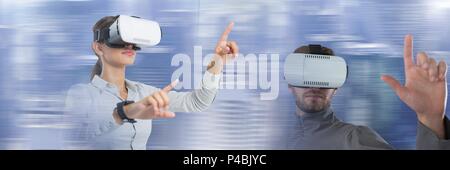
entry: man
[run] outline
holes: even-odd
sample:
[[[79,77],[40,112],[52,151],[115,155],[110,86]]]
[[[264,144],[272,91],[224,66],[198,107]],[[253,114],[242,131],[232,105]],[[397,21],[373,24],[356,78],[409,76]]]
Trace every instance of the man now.
[[[449,136],[450,128],[449,121],[445,116],[445,110],[447,98],[446,72],[447,67],[444,61],[440,61],[437,65],[435,60],[429,57],[423,52],[418,54],[416,65],[412,61],[412,35],[406,35],[404,42],[404,59],[406,82],[404,86],[392,77],[384,74],[381,79],[386,82],[407,105],[415,111],[418,117],[417,149],[450,149],[450,143]],[[293,93],[296,98],[296,108],[297,121],[296,128],[289,138],[288,149],[393,149],[383,138],[371,129],[365,126],[358,126],[343,122],[336,117],[331,106],[331,101],[337,89],[314,88],[300,87],[289,85],[289,90]],[[297,49],[293,53],[304,53],[328,55],[334,55],[334,53],[330,48],[322,47],[319,51],[311,52],[309,46],[303,46]]]

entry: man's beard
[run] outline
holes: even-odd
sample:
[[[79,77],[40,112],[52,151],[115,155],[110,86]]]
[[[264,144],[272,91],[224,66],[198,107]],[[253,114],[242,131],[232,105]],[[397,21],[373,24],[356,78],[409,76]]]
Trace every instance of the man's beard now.
[[[306,113],[314,113],[321,112],[329,108],[330,106],[330,102],[327,100],[325,95],[321,93],[308,92],[308,93],[303,94],[300,99],[297,99],[296,104],[299,109]],[[318,99],[306,101],[305,98],[309,96],[316,96],[321,98],[322,99]]]

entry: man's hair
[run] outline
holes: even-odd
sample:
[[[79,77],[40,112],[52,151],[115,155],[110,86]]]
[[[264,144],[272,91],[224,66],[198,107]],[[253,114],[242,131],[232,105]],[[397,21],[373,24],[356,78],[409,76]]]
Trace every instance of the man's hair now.
[[[295,53],[307,53],[305,54],[311,53],[311,51],[309,45],[304,45],[306,46],[302,46],[298,48],[293,52]],[[320,52],[320,54],[325,55],[334,55],[334,53],[332,49],[322,46]]]

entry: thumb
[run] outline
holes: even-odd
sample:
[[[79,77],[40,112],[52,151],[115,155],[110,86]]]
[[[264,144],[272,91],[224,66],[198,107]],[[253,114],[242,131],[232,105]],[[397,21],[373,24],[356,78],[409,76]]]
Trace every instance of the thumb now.
[[[405,97],[406,93],[406,89],[400,84],[398,80],[397,80],[391,76],[387,75],[383,75],[381,76],[381,80],[382,80],[392,88],[401,99],[403,99]]]
[[[175,113],[169,111],[165,111],[163,112],[162,113],[161,118],[174,118],[176,116]]]

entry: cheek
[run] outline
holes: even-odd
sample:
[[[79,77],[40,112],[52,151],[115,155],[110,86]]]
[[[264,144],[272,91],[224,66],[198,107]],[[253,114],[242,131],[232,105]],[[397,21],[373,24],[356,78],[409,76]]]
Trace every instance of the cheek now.
[[[107,53],[107,55],[109,59],[109,61],[120,61],[121,59],[121,53],[117,50],[109,50]]]
[[[296,100],[299,101],[304,101],[303,97],[303,93],[301,92],[296,91],[295,94]]]
[[[294,95],[301,96],[302,96],[304,92],[302,89],[298,88],[294,88],[293,87],[292,92],[296,94]]]
[[[327,97],[329,101],[330,100],[332,99],[334,95],[334,91],[331,91],[327,93]]]

